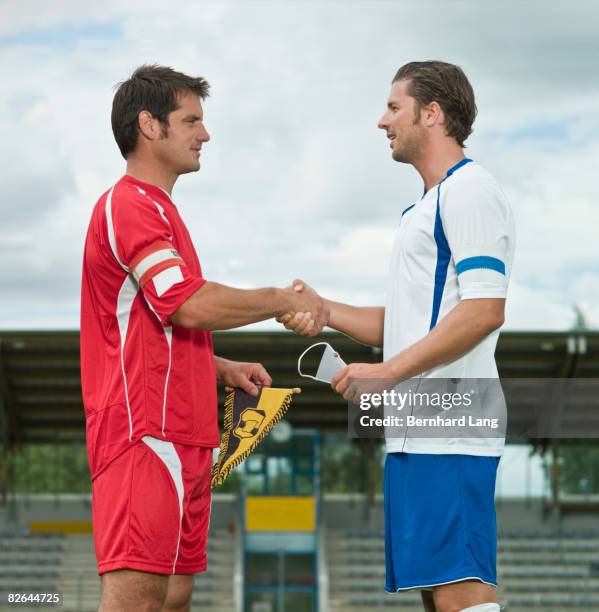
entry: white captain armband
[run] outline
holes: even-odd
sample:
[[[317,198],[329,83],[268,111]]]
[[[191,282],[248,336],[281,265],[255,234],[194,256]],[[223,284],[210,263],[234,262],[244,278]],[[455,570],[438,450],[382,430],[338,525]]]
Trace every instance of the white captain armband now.
[[[185,265],[183,260],[170,242],[156,242],[142,250],[130,263],[129,270],[141,288],[151,279],[154,280],[156,289],[159,296],[174,284],[183,280],[183,276],[180,265]],[[164,273],[171,271],[168,275]]]

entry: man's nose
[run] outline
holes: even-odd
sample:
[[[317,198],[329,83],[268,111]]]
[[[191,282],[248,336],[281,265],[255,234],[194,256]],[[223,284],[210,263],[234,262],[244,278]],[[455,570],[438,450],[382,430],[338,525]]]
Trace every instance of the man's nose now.
[[[201,142],[208,142],[210,139],[210,135],[206,129],[206,128],[202,126],[202,129],[198,137]]]

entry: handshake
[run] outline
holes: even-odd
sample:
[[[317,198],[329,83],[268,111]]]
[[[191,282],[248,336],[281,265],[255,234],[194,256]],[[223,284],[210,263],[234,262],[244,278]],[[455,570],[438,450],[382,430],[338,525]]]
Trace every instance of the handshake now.
[[[292,285],[284,289],[288,302],[288,306],[284,314],[277,316],[276,320],[289,330],[303,336],[316,336],[330,321],[330,304],[301,279],[294,279]]]

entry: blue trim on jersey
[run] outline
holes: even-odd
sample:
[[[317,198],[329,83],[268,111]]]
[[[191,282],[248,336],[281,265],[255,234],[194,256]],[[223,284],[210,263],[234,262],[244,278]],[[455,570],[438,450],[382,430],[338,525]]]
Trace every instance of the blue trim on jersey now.
[[[440,212],[440,188],[444,181],[460,168],[472,161],[470,158],[464,158],[447,171],[445,178],[437,184],[437,202],[434,231],[434,236],[437,247],[437,261],[435,271],[435,281],[433,293],[433,299],[431,319],[429,331],[433,329],[437,323],[439,313],[449,264],[451,257],[451,253],[443,227]]]
[[[505,266],[504,262],[494,257],[486,256],[474,256],[462,260],[456,264],[456,271],[458,275],[466,271],[477,269],[486,269],[493,270],[505,275]]]
[[[465,158],[459,162],[447,171],[446,178],[450,176],[463,166],[472,161],[473,160],[469,158]]]
[[[413,208],[417,204],[413,204],[411,205],[402,211],[401,217]]]
[[[434,231],[434,236],[437,247],[437,260],[435,272],[435,281],[433,295],[433,302],[431,319],[429,331],[433,329],[437,322],[448,268],[451,257],[451,252],[444,231],[440,214],[440,208],[439,204],[440,194],[440,187],[442,182],[438,184],[437,193],[437,202]]]

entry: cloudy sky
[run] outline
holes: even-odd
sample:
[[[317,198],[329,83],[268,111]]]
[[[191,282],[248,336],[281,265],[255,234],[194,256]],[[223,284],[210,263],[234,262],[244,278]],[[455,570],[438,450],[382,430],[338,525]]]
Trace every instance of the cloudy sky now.
[[[355,1],[119,2],[104,1],[91,8],[78,1],[30,1],[0,3],[0,60],[4,71],[0,96],[2,207],[0,230],[0,328],[73,328],[77,326],[82,247],[91,209],[100,195],[124,173],[124,163],[113,140],[109,118],[114,85],[141,63],[158,62],[209,79],[213,93],[205,105],[205,122],[213,138],[203,151],[201,172],[180,178],[173,195],[192,234],[207,278],[242,287],[285,285],[299,275],[328,297],[360,304],[382,303],[392,235],[402,210],[422,193],[420,180],[414,169],[391,161],[386,137],[375,125],[384,108],[391,78],[400,64],[417,59],[441,59],[461,65],[473,83],[480,113],[466,152],[496,175],[510,199],[517,219],[518,243],[508,303],[507,329],[567,329],[573,324],[573,303],[580,306],[592,327],[599,326],[599,45],[599,2],[359,2]]]

